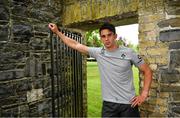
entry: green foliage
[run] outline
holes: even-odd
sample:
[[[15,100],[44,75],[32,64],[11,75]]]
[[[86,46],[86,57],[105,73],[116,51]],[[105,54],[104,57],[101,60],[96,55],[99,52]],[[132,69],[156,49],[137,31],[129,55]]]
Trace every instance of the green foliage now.
[[[116,42],[119,46],[123,46],[122,45],[133,49],[134,51],[138,52],[139,50],[139,49],[138,45],[132,44],[133,43],[126,44],[127,41],[126,40],[128,39],[124,38],[122,40],[121,36],[120,38],[116,40]]]
[[[99,34],[99,30],[94,30],[86,32],[86,42],[87,46],[94,47],[101,47],[103,45],[100,39]]]

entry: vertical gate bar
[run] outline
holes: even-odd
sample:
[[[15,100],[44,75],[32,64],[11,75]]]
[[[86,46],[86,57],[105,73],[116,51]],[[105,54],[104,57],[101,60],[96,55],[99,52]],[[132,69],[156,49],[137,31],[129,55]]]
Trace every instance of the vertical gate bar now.
[[[69,91],[68,89],[69,93],[69,111],[70,117],[72,117],[71,110],[71,103],[72,105],[71,100],[71,81],[72,83],[71,78],[71,63],[70,65],[71,61],[71,56],[70,58],[71,52],[71,48],[69,46],[69,71],[68,69],[69,73]],[[71,34],[73,33],[69,33],[69,37],[71,37]]]
[[[56,37],[56,69],[57,83],[57,117],[61,116],[60,115],[60,113],[59,100],[60,99],[59,97],[60,91],[60,90],[59,86],[60,88],[59,83],[59,49],[58,51],[59,47],[59,40],[57,35]]]
[[[62,117],[64,117],[64,55],[63,57],[64,53],[63,55],[64,51],[64,44],[61,40],[61,107]],[[62,32],[64,33],[66,31],[63,30]]]
[[[68,47],[69,52],[68,59],[69,60],[68,65],[68,69],[69,75],[68,73],[69,77],[69,87],[68,91],[69,95],[69,117],[71,117],[71,67],[70,69],[71,63],[70,65],[71,61],[71,57],[70,59],[71,52],[71,48]],[[71,34],[70,32],[68,36],[71,38]]]
[[[82,69],[83,61],[82,57],[83,59],[82,54],[80,54],[80,76],[81,80],[80,78],[81,82],[80,80],[80,86],[81,90],[80,88],[81,94],[81,115],[83,118],[83,72],[82,74],[83,68]],[[80,36],[80,43],[82,44],[83,43],[82,40],[82,36]]]
[[[68,51],[67,56],[67,61],[68,59],[67,66],[67,81],[68,85],[67,88],[68,86],[67,91],[67,107],[68,105],[67,110],[67,116],[70,116],[70,103],[69,99],[70,95],[69,92],[70,84],[70,80],[69,79],[70,77],[69,74],[70,76],[69,71],[69,55],[70,51],[68,45],[67,48],[67,53]],[[68,31],[67,36],[70,37],[70,32],[69,33]]]
[[[65,46],[65,51],[64,55],[65,59],[64,61],[65,61],[64,65],[65,69],[64,73],[65,75],[65,79],[64,77],[65,85],[64,83],[65,87],[65,117],[67,117],[68,110],[67,99],[68,98],[67,95],[67,91],[68,85],[67,87],[68,84],[67,78],[68,79],[67,75],[68,77],[67,72],[67,53],[68,53],[67,49],[67,45],[63,45]],[[65,35],[68,36],[68,31],[66,31]]]
[[[76,80],[77,76],[76,69],[76,51],[74,49],[74,88],[75,100],[74,98],[75,102],[75,117],[77,117],[77,90],[76,92],[77,88],[76,86],[77,86]],[[74,35],[74,40],[76,40],[76,35]]]
[[[73,87],[73,81],[72,80],[73,76],[72,71],[72,50],[70,47],[70,65],[71,63],[70,68],[70,76],[71,74],[70,79],[71,83],[70,84],[71,88],[70,86],[70,94],[71,98],[70,99],[71,103],[71,107],[70,111],[71,115],[70,117],[73,117],[73,94],[72,93],[73,89],[72,85]],[[73,38],[72,32],[70,35],[70,38]]]
[[[76,114],[76,106],[75,101],[76,97],[75,99],[76,96],[75,91],[75,50],[72,50],[72,60],[73,58],[72,63],[72,70],[73,68],[72,72],[73,76],[72,74],[72,90],[73,98],[72,96],[73,106],[73,115],[75,118]],[[75,35],[73,34],[72,38],[75,40]]]
[[[79,99],[78,92],[78,65],[79,67],[78,62],[78,52],[76,50],[76,95],[77,109],[77,115],[79,118],[79,100],[78,97]],[[78,35],[76,33],[76,41],[78,41]]]
[[[53,33],[54,32],[50,31],[50,35],[51,45],[51,90],[52,104],[52,116],[55,117],[55,102],[54,99],[55,101],[54,92],[54,46]]]
[[[62,40],[61,41],[61,108],[62,116],[60,117],[64,117],[65,116],[64,113],[64,55],[63,57],[64,53],[63,55],[64,51],[64,44]],[[63,30],[62,33],[65,33],[65,30]]]
[[[59,95],[60,99],[60,116],[58,117],[62,117],[62,65],[61,67],[62,63],[62,42],[60,38],[59,40],[59,47],[58,45],[59,51],[59,60],[60,58],[59,63],[59,77],[60,75],[59,81],[59,85],[60,91]]]
[[[77,100],[78,112],[77,110],[78,114],[78,118],[80,116],[79,113],[79,58],[78,60],[79,56],[79,52],[78,51],[76,55],[78,56],[76,56],[77,60],[76,62],[77,64],[77,68],[76,66],[77,72],[77,79],[76,77],[77,83]],[[79,41],[79,37],[77,33],[77,37],[76,40]]]
[[[81,68],[81,53],[78,54],[79,68],[79,73],[78,71],[79,75],[79,83],[78,81],[79,85],[79,91],[78,89],[79,93],[79,116],[81,116],[82,118],[81,111],[82,111],[81,106],[82,102],[81,97],[82,93],[81,88],[81,72],[80,74]],[[81,36],[79,34],[78,37],[78,42],[80,43]]]
[[[79,105],[78,103],[79,109],[79,116],[81,116],[81,98],[80,100],[81,96],[80,85],[80,79],[81,81],[80,74],[80,65],[81,67],[80,58],[80,53],[78,53],[78,99],[79,103],[78,101]],[[78,41],[80,44],[80,37],[78,33]]]
[[[65,112],[66,108],[65,103],[65,52],[66,54],[65,49],[65,45],[63,42],[63,64],[62,62],[63,68],[63,73],[62,71],[63,75],[62,73],[63,77],[63,117],[65,117]],[[64,34],[66,34],[66,30],[65,29]]]

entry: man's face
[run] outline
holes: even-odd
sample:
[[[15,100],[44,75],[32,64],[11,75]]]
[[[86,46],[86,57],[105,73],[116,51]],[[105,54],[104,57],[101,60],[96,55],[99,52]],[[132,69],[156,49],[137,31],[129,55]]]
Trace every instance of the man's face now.
[[[105,47],[110,49],[111,48],[115,46],[116,44],[115,39],[116,41],[117,35],[118,34],[115,34],[111,31],[108,29],[103,29],[102,31],[101,29],[100,36],[102,41]]]

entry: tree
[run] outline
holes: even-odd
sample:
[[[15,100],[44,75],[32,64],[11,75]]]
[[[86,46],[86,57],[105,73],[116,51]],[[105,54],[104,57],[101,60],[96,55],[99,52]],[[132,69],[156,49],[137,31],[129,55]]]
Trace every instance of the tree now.
[[[100,39],[99,34],[99,30],[94,30],[86,32],[86,42],[87,46],[97,47],[101,47],[103,45]]]

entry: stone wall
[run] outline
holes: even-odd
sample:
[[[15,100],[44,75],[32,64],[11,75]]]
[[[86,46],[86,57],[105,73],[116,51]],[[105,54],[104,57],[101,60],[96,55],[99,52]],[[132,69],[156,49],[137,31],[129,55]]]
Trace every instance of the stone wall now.
[[[164,20],[159,22],[158,25],[160,29],[159,40],[164,43],[167,43],[168,45],[168,54],[167,52],[168,57],[168,61],[167,65],[161,68],[159,68],[160,72],[159,73],[159,81],[158,79],[159,85],[159,91],[161,94],[165,93],[168,95],[167,98],[167,108],[165,112],[166,112],[169,117],[180,117],[180,0],[166,0],[165,3],[165,18]]]
[[[160,0],[155,0],[151,2],[143,1],[139,3],[139,7],[138,11],[139,15],[139,33],[140,52],[146,59],[150,66],[153,71],[153,80],[152,84],[149,98],[141,108],[141,112],[143,116],[150,117],[157,116],[161,117],[170,116],[180,116],[179,107],[180,98],[179,95],[179,84],[180,80],[179,67],[179,47],[178,43],[180,33],[178,29],[179,25],[179,19],[177,15],[180,1],[166,0],[168,1]]]
[[[50,68],[51,68],[50,61],[50,49],[49,30],[47,26],[49,22],[55,22],[61,25],[61,19],[60,15],[62,12],[62,5],[61,0],[0,0],[0,117],[36,117],[38,116],[45,117],[51,116],[51,89]]]

